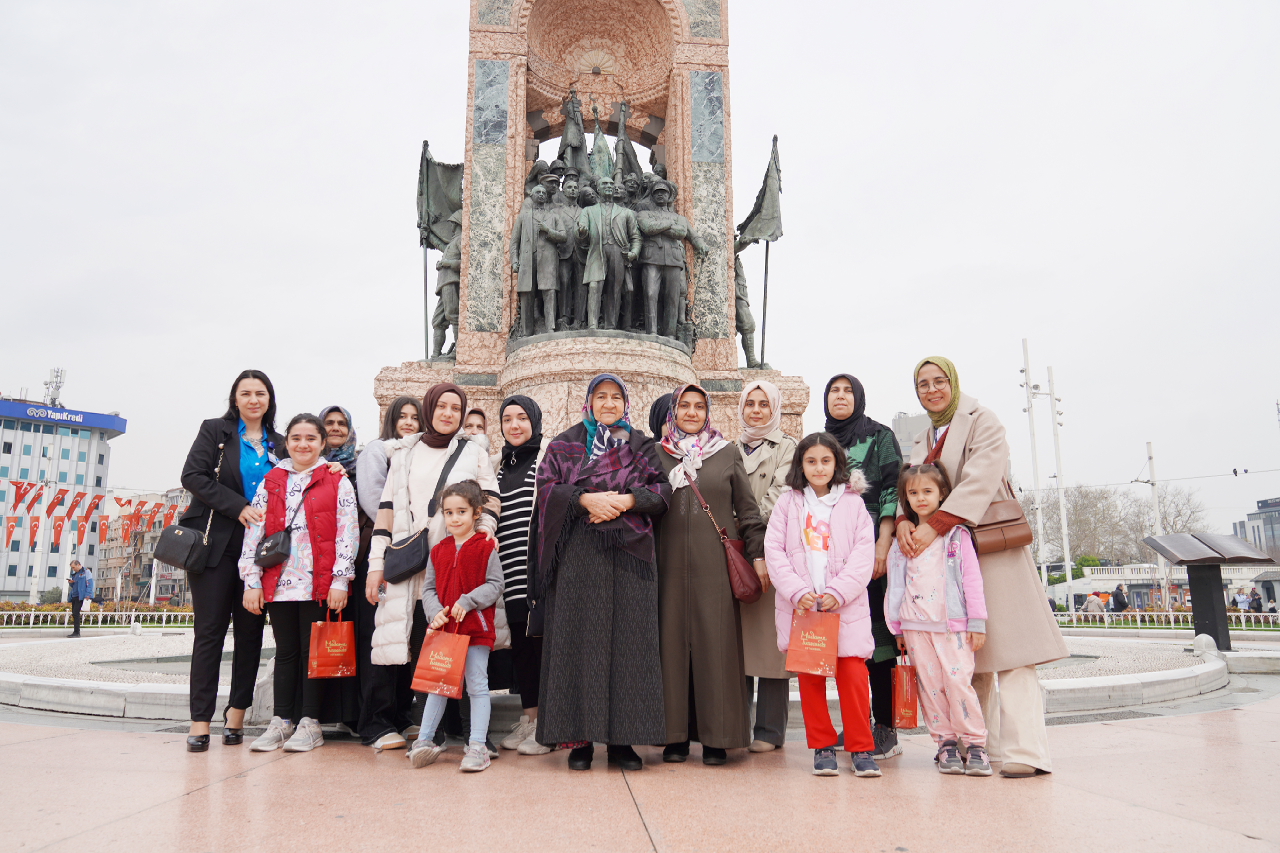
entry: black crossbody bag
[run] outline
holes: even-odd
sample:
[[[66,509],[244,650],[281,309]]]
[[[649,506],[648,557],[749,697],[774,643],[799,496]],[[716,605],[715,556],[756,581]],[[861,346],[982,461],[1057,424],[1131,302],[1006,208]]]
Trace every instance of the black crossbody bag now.
[[[430,553],[428,524],[413,534],[389,545],[384,555],[384,582],[391,584],[404,582],[425,569]],[[443,490],[448,476],[467,446],[467,440],[459,440],[458,445],[443,467],[429,505],[429,517],[435,515],[440,494]],[[415,522],[410,508],[411,523]]]
[[[297,515],[304,507],[306,495],[315,484],[314,479],[303,491],[300,501],[283,529],[262,539],[255,550],[254,563],[262,568],[271,568],[284,562],[289,558],[291,551],[291,535],[293,531],[293,523]]]

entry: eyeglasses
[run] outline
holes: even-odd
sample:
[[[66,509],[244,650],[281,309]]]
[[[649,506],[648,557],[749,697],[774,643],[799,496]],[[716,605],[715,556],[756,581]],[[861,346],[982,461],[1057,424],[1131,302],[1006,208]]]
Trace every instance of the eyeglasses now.
[[[922,394],[928,392],[930,389],[939,391],[948,389],[951,386],[948,378],[943,377],[933,380],[932,384],[927,380],[918,382],[916,386],[918,392]]]

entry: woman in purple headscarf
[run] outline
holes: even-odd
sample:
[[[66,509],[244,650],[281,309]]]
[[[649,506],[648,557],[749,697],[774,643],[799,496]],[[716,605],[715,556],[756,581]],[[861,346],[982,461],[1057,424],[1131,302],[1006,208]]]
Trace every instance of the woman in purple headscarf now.
[[[631,745],[664,743],[665,727],[658,631],[658,596],[653,522],[666,511],[670,489],[659,465],[654,441],[629,423],[630,399],[624,382],[612,374],[600,374],[589,383],[582,422],[559,434],[549,445],[537,474],[538,509],[530,536],[533,604],[529,631],[543,625],[541,695],[536,738],[540,744],[570,748],[569,768],[583,770],[591,768],[594,741],[607,744],[609,761],[635,771],[643,764]]]

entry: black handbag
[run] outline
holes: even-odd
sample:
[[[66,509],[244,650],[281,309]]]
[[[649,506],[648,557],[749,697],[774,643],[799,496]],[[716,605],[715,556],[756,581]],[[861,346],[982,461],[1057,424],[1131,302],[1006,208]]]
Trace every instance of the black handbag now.
[[[386,583],[392,584],[406,581],[425,569],[430,554],[429,523],[416,532],[387,546],[384,556],[383,578]],[[447,477],[466,447],[466,441],[459,441],[456,449],[443,466],[432,498],[429,504],[429,512],[432,517],[435,513],[439,496],[446,484]],[[410,510],[411,522],[415,521]]]
[[[196,530],[179,525],[170,525],[163,530],[154,550],[154,559],[167,565],[181,568],[191,574],[200,574],[206,569],[208,550],[208,541],[214,509],[210,506],[205,530],[202,534]],[[218,479],[224,456],[224,445],[219,445],[220,450],[218,462],[214,474],[214,481]]]
[[[291,550],[291,535],[293,531],[293,523],[299,511],[303,509],[306,494],[314,485],[314,479],[303,492],[298,505],[290,516],[288,521],[283,529],[262,539],[255,550],[254,563],[262,568],[270,568],[281,564],[289,558]]]

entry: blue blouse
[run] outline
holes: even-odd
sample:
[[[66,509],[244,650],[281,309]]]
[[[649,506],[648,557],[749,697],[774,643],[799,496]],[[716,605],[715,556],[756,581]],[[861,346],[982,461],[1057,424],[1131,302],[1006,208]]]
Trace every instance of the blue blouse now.
[[[262,481],[270,470],[279,462],[272,450],[269,439],[265,433],[262,440],[263,452],[259,452],[246,438],[246,426],[242,418],[237,426],[241,444],[240,455],[240,471],[246,500],[252,501]]]

